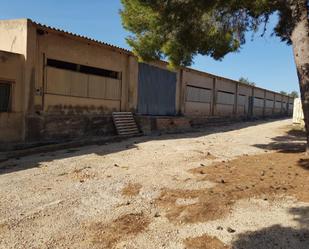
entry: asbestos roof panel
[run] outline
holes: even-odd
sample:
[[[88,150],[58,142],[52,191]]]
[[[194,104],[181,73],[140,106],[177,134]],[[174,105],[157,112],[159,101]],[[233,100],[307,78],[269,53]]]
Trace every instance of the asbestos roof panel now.
[[[81,35],[74,33],[61,29],[60,29],[50,26],[43,24],[30,20],[31,23],[35,25],[39,28],[46,30],[46,29],[54,31],[59,32],[72,36],[83,39],[100,44],[101,45],[107,46],[111,48],[113,48],[128,54],[132,54],[133,56],[133,53],[129,50],[113,45],[102,41],[90,38],[86,36]]]

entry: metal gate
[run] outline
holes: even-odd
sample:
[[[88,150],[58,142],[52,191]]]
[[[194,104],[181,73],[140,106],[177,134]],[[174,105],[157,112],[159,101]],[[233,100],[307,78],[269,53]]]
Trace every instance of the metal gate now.
[[[145,115],[156,115],[163,116],[176,115],[176,86],[177,78],[175,73],[146,64],[140,62],[139,67],[139,71],[138,104],[138,113]]]

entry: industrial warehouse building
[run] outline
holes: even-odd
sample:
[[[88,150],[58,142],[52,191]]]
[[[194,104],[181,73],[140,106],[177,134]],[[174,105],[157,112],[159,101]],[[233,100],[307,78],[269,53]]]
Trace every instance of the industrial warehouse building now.
[[[291,114],[293,110],[293,99],[275,92],[243,84],[239,82],[202,72],[187,68],[181,68],[176,71],[169,71],[165,62],[160,61],[148,64],[139,63],[137,59],[130,51],[84,37],[39,24],[27,19],[0,21],[0,143],[9,142],[44,141],[64,139],[85,136],[98,136],[115,133],[111,113],[116,112],[122,112],[129,111],[135,114],[141,125],[145,124],[148,118],[158,117],[157,120],[168,120],[168,124],[189,123],[196,118],[202,118],[206,120],[212,117],[237,118],[282,116]]]

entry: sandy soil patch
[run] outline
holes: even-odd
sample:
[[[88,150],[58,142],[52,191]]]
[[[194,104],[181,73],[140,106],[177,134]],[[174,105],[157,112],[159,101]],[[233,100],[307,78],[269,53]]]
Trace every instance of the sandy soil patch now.
[[[122,189],[122,195],[131,197],[134,196],[138,195],[142,187],[142,185],[138,183],[129,183],[127,186]]]
[[[161,195],[157,200],[158,205],[164,207],[167,211],[167,217],[173,222],[188,223],[201,222],[220,218],[230,211],[237,200],[251,198],[261,198],[265,200],[272,200],[281,196],[293,196],[300,201],[309,202],[309,190],[307,165],[304,165],[307,160],[305,154],[301,153],[269,153],[261,155],[241,157],[235,160],[224,163],[217,163],[209,167],[200,167],[189,171],[194,174],[203,175],[205,180],[218,183],[213,188],[190,191],[178,189],[171,190],[167,189],[163,191]],[[179,205],[178,198],[194,199],[198,199],[199,201],[190,205]]]
[[[186,249],[228,249],[228,246],[224,245],[219,239],[215,237],[211,237],[207,235],[204,235],[199,237],[186,239],[185,242]]]
[[[105,249],[109,248],[113,248],[119,241],[138,234],[145,230],[150,223],[149,219],[142,214],[128,214],[122,216],[111,222],[106,224],[100,222],[96,223],[90,225],[87,229],[89,231],[89,235],[92,247]]]

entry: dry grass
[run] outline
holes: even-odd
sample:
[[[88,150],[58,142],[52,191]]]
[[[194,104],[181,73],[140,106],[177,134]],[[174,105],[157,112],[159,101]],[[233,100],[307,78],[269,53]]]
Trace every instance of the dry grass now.
[[[186,249],[228,249],[229,247],[223,244],[219,239],[215,237],[211,237],[206,235],[203,235],[199,237],[186,239],[184,242],[185,246]]]
[[[85,182],[87,180],[92,179],[96,177],[96,173],[90,171],[91,167],[86,167],[79,169],[75,169],[70,175],[72,178],[77,180],[81,182]]]
[[[107,224],[103,224],[99,222],[91,225],[88,230],[90,231],[91,243],[96,248],[109,249],[114,248],[116,244],[123,240],[127,239],[128,237],[136,235],[141,232],[145,230],[148,226],[150,222],[149,219],[142,214],[128,214],[118,218],[112,222]]]
[[[0,234],[3,232],[8,230],[8,225],[5,223],[0,223]]]
[[[220,163],[207,167],[200,167],[189,171],[196,175],[203,176],[204,180],[215,182],[217,183],[213,188],[193,191],[174,189],[166,189],[162,191],[161,196],[157,199],[157,203],[166,210],[167,216],[170,221],[176,223],[190,223],[203,222],[220,218],[227,214],[237,200],[256,197],[268,200],[272,200],[281,196],[292,196],[301,201],[309,202],[309,186],[308,182],[309,176],[308,165],[308,161],[303,153],[270,153],[266,154],[253,156],[245,156],[226,163]],[[190,205],[177,205],[177,199],[198,199],[198,202]]]
[[[131,197],[133,196],[137,196],[139,194],[140,190],[142,187],[142,185],[137,183],[133,184],[134,183],[129,183],[127,186],[122,189],[122,195]]]

